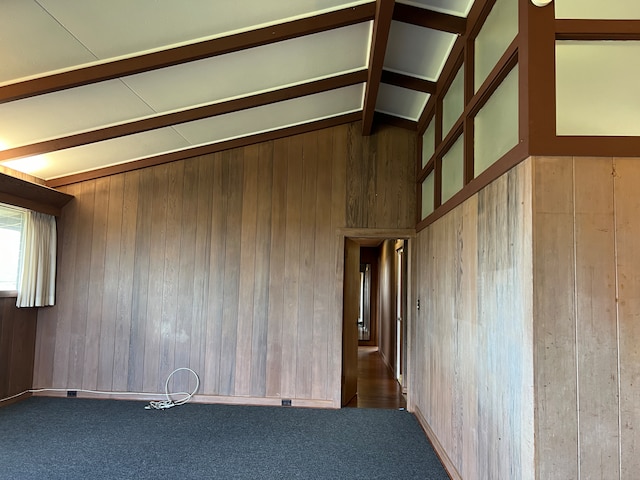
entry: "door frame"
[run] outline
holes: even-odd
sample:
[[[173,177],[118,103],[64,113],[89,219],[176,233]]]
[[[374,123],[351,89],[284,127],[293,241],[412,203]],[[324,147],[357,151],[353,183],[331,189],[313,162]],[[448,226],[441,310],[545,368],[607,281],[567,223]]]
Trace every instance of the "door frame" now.
[[[407,274],[406,279],[406,309],[405,328],[406,336],[404,342],[405,346],[403,363],[406,367],[403,378],[407,396],[407,409],[413,412],[412,389],[413,341],[413,325],[416,313],[411,306],[416,304],[415,264],[416,259],[415,246],[416,233],[415,229],[372,229],[350,228],[339,228],[337,234],[338,246],[336,275],[339,280],[336,293],[341,302],[340,331],[344,328],[343,314],[344,310],[344,279],[345,267],[344,263],[345,247],[345,239],[349,238],[359,243],[368,240],[402,239],[406,241],[405,248]],[[340,387],[335,404],[340,404],[342,399],[342,361],[337,376]],[[341,338],[340,346],[341,357],[344,357],[346,346]]]

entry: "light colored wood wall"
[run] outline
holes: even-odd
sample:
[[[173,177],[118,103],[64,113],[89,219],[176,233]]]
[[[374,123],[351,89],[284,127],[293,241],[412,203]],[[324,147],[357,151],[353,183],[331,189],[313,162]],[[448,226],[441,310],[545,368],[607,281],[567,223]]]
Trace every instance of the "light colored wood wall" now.
[[[450,473],[455,478],[482,479],[487,478],[533,478],[534,455],[533,436],[533,388],[531,196],[531,161],[525,161],[418,234],[417,295],[420,303],[411,344],[411,404],[422,423],[432,435]]]
[[[370,137],[362,137],[360,123],[356,123],[72,185],[64,189],[77,197],[64,210],[60,222],[61,238],[57,306],[39,312],[34,384],[38,387],[162,393],[167,375],[177,367],[187,366],[198,372],[202,380],[200,392],[203,401],[279,402],[279,398],[290,398],[295,403],[340,406],[342,296],[340,228],[413,228],[415,220],[415,136],[411,132],[386,126]],[[176,377],[176,388],[188,388],[187,377]]]
[[[412,345],[413,385],[411,404],[436,445],[454,478],[634,479],[640,467],[637,447],[640,443],[640,294],[640,246],[640,200],[637,191],[640,180],[640,158],[553,158],[535,157],[528,159],[418,234],[418,294],[421,304]]]
[[[637,191],[640,180],[640,158],[537,158],[535,164],[535,296],[536,412],[536,440],[539,452],[538,475],[539,479],[636,478],[640,465],[637,448],[640,443],[640,326],[639,275],[640,202]]]

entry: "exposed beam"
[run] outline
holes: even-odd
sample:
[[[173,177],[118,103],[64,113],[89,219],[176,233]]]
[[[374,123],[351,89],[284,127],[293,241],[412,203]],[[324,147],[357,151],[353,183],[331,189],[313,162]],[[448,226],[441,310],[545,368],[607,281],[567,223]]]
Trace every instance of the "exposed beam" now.
[[[467,22],[465,18],[433,11],[409,5],[397,3],[395,6],[393,14],[393,20],[433,29],[461,35],[465,35]]]
[[[437,84],[435,82],[387,70],[382,70],[381,82],[405,88],[431,94],[435,93]]]
[[[93,65],[10,84],[0,87],[0,103],[7,102],[38,95],[94,83],[211,57],[333,29],[374,19],[375,6],[372,2],[327,13],[241,33],[182,46]]]
[[[593,20],[555,19],[556,40],[586,40],[590,41],[599,40],[640,40],[640,20]]]
[[[413,132],[417,131],[417,122],[403,118],[388,114],[380,112],[375,112],[374,116],[376,123],[381,123],[394,126],[408,130]]]
[[[277,102],[309,95],[365,82],[368,74],[366,69],[357,71],[269,92],[249,96],[232,100],[169,113],[93,130],[30,144],[0,151],[0,161],[41,154],[88,144],[192,121],[202,119]]]
[[[370,53],[369,57],[368,78],[365,92],[362,119],[363,135],[370,135],[372,130],[373,120],[375,108],[382,72],[394,7],[394,0],[377,0]]]
[[[361,115],[359,111],[347,114],[303,124],[235,139],[181,150],[149,157],[108,167],[101,168],[82,173],[69,175],[46,181],[48,187],[57,187],[117,174],[162,164],[214,153],[234,148],[242,147],[258,143],[301,134],[316,130],[358,121]]]

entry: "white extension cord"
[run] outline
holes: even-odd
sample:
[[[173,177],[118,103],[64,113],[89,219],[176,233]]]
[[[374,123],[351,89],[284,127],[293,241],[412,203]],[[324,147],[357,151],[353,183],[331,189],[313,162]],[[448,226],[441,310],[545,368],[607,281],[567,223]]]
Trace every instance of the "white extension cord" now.
[[[186,367],[180,367],[172,372],[167,378],[165,384],[165,392],[166,400],[162,401],[151,401],[144,409],[151,409],[162,410],[185,404],[194,396],[199,387],[199,378],[195,371]],[[183,392],[179,392],[171,394],[169,392],[169,381],[175,373],[182,370],[190,371],[194,376],[196,380],[196,385],[192,393]],[[170,397],[172,396],[181,395],[185,397],[178,400],[174,400]]]

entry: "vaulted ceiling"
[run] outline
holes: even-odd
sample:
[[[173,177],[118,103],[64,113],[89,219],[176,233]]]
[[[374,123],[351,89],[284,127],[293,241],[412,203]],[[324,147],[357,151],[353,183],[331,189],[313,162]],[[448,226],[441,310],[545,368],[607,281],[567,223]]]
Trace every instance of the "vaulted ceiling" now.
[[[368,135],[380,121],[415,130],[458,35],[464,34],[473,0],[354,1],[328,0],[135,0],[3,0],[0,6],[0,164],[49,180],[107,167],[150,164],[189,157],[270,138],[362,119],[363,134]]]

